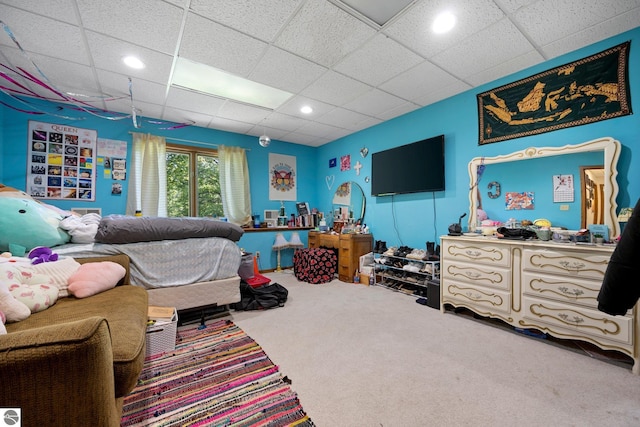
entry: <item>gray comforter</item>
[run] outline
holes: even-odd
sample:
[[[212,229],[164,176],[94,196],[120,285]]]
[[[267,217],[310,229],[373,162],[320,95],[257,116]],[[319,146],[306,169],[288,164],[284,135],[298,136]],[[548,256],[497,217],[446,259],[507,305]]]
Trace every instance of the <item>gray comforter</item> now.
[[[101,243],[121,244],[125,243],[159,241],[164,240],[175,240],[192,238],[221,237],[237,243],[245,231],[239,226],[231,223],[208,218],[186,217],[137,217],[117,215],[111,215],[101,218],[94,241]]]

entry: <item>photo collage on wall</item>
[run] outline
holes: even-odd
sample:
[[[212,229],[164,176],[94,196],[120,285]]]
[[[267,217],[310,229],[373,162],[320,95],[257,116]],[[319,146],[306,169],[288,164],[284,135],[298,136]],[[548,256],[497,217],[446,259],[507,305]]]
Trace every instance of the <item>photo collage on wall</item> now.
[[[95,200],[95,156],[97,136],[97,131],[79,128],[72,126],[29,121],[28,142],[27,191],[33,198]]]

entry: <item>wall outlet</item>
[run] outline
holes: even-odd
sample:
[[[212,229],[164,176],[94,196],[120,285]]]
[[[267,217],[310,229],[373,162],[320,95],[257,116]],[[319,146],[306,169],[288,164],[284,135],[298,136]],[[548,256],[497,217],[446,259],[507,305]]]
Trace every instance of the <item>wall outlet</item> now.
[[[569,209],[569,205],[560,205],[560,210],[563,211],[568,211]]]
[[[256,258],[260,258],[260,252],[258,251],[256,251]]]

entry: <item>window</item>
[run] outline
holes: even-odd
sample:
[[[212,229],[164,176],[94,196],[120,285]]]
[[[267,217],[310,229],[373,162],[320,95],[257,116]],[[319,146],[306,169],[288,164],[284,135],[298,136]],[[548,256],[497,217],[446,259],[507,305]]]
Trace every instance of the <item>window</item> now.
[[[216,217],[224,216],[220,191],[217,150],[199,148],[167,144],[166,151],[167,185],[167,210],[169,216]]]

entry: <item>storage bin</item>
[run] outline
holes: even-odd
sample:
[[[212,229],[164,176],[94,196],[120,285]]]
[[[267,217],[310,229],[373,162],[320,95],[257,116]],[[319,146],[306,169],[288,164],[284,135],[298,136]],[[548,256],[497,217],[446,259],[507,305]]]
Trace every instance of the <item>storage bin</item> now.
[[[148,326],[146,332],[146,357],[174,351],[176,342],[177,330],[177,323],[178,319],[177,310],[174,309],[174,314],[170,322],[157,322],[156,324]]]

